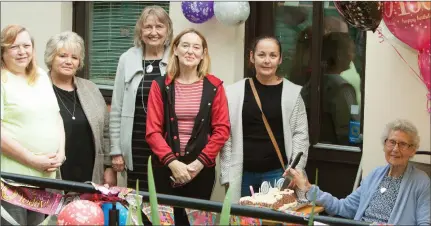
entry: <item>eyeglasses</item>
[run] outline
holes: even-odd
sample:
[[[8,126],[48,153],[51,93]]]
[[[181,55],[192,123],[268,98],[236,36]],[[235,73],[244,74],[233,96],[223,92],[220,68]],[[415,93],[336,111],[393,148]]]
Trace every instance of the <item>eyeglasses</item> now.
[[[413,144],[409,144],[404,142],[398,142],[394,140],[390,139],[386,139],[385,141],[385,145],[386,147],[391,149],[395,147],[398,143],[398,148],[401,150],[405,150],[414,146]]]

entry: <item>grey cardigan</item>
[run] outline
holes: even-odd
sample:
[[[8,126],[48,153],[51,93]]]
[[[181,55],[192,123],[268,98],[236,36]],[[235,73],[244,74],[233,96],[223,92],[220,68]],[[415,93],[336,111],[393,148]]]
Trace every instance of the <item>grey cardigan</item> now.
[[[104,99],[99,89],[94,83],[86,79],[75,77],[74,80],[74,84],[77,88],[77,94],[92,131],[95,145],[95,160],[93,169],[92,182],[99,184],[104,183],[104,165],[111,165],[111,159],[109,155],[110,146],[109,143],[109,113]]]
[[[241,189],[243,165],[243,144],[242,111],[244,99],[245,82],[248,82],[246,78],[231,85],[226,88],[231,126],[231,135],[222,150],[220,155],[221,173],[220,182],[222,185],[228,183],[231,190],[231,199],[234,203],[238,202],[241,193]],[[285,147],[286,155],[288,159],[288,164],[291,164],[292,158],[298,154],[301,150],[304,154],[296,167],[304,169],[307,161],[309,144],[308,125],[305,107],[304,103],[300,94],[301,87],[283,78],[282,100],[281,101]]]
[[[110,156],[117,155],[122,155],[124,159],[127,168],[133,171],[132,151],[131,147],[132,143],[132,134],[134,118],[136,95],[140,82],[144,76],[145,72],[143,69],[142,62],[144,59],[142,48],[132,47],[120,56],[116,74],[114,88],[113,90],[109,125],[110,129],[110,133],[111,149]],[[162,76],[166,73],[167,64],[169,52],[169,48],[165,46],[165,51],[162,59],[159,64],[160,71]]]

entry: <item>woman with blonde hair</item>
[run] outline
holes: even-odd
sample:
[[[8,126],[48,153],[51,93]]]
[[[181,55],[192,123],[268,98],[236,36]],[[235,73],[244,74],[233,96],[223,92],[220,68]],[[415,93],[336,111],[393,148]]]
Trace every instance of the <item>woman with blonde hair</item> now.
[[[104,183],[111,185],[116,185],[116,174],[111,167],[111,159],[109,155],[109,115],[107,107],[103,97],[98,88],[94,83],[86,79],[76,77],[76,72],[84,67],[85,50],[84,41],[76,32],[66,31],[53,36],[47,41],[45,52],[45,63],[49,70],[49,75],[52,81],[54,91],[57,99],[64,125],[66,137],[65,150],[67,161],[61,166],[61,179],[80,182],[92,181],[99,184]]]
[[[65,150],[64,131],[62,119],[59,113],[59,109],[51,83],[46,73],[37,66],[35,58],[34,41],[27,29],[19,25],[8,25],[1,31],[1,115],[1,171],[37,177],[56,178],[56,172],[65,160]],[[44,215],[14,205],[7,202],[1,202],[2,206],[19,225],[37,225],[44,220]],[[1,224],[7,226],[9,222],[2,218]]]
[[[152,84],[149,96],[146,139],[153,153],[153,162],[155,183],[158,193],[175,195],[209,200],[211,195],[215,180],[215,159],[229,136],[230,131],[229,116],[226,96],[221,80],[208,73],[210,66],[210,61],[207,42],[203,35],[194,29],[187,29],[178,34],[172,43],[168,67],[168,76],[156,79]],[[175,225],[189,225],[188,220],[183,208],[174,208]]]
[[[145,129],[146,117],[148,108],[147,104],[149,91],[151,84],[154,79],[165,75],[168,58],[170,40],[172,40],[173,32],[172,22],[167,12],[161,6],[147,6],[143,10],[141,15],[136,24],[134,42],[134,46],[121,55],[118,65],[113,92],[110,119],[110,133],[112,165],[115,171],[120,172],[126,169],[128,181],[127,186],[134,188],[136,187],[136,180],[139,179],[141,190],[147,191],[146,163],[151,151],[145,139]]]

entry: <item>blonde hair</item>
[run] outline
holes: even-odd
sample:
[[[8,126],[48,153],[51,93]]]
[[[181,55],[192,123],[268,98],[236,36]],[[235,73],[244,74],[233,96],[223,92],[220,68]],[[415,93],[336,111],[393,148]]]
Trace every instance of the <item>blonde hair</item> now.
[[[210,69],[210,58],[208,50],[208,45],[206,40],[204,36],[199,32],[193,28],[189,28],[189,29],[184,30],[176,36],[171,45],[170,49],[170,53],[167,70],[168,75],[173,79],[177,78],[178,77],[180,72],[179,67],[179,62],[178,57],[174,54],[174,50],[178,47],[181,37],[189,33],[194,33],[199,36],[202,42],[203,52],[204,56],[197,68],[199,78],[202,78],[207,75]]]
[[[38,68],[35,57],[35,51],[34,40],[29,31],[24,27],[20,25],[7,25],[1,32],[1,82],[7,82],[7,71],[10,71],[7,66],[3,58],[3,55],[6,51],[15,41],[18,35],[23,32],[27,32],[30,36],[33,50],[32,53],[32,58],[29,64],[26,68],[25,71],[28,78],[28,84],[33,85],[36,81],[38,77],[38,73],[37,72]]]
[[[55,35],[50,38],[47,43],[44,55],[44,59],[45,63],[49,70],[53,69],[52,68],[52,63],[56,55],[61,48],[65,48],[74,51],[78,53],[79,61],[79,68],[77,69],[82,69],[84,66],[85,52],[85,48],[84,41],[77,33],[70,31],[66,31]]]
[[[139,18],[136,23],[135,30],[134,41],[134,45],[137,47],[141,47],[145,45],[142,40],[141,33],[141,32],[143,25],[149,16],[153,16],[155,17],[162,23],[167,27],[167,35],[164,44],[165,46],[169,46],[171,41],[173,37],[173,27],[172,22],[168,14],[162,7],[155,5],[151,6],[148,6],[144,8]]]

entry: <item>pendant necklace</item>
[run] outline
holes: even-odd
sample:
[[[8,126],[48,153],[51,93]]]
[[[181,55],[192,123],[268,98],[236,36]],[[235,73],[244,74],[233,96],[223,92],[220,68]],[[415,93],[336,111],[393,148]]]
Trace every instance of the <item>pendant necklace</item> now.
[[[152,62],[153,64],[155,60],[154,60],[147,66],[146,67],[146,71],[147,73],[151,73],[153,70]]]
[[[76,102],[76,91],[75,88],[73,92],[74,94],[74,99],[73,108],[73,112],[70,112],[69,110],[64,103],[62,99],[58,93],[56,89],[57,88],[54,84],[54,90],[56,94],[56,95],[63,105],[64,107],[67,111],[72,117],[72,120],[75,120],[75,115],[74,117],[75,112]]]

